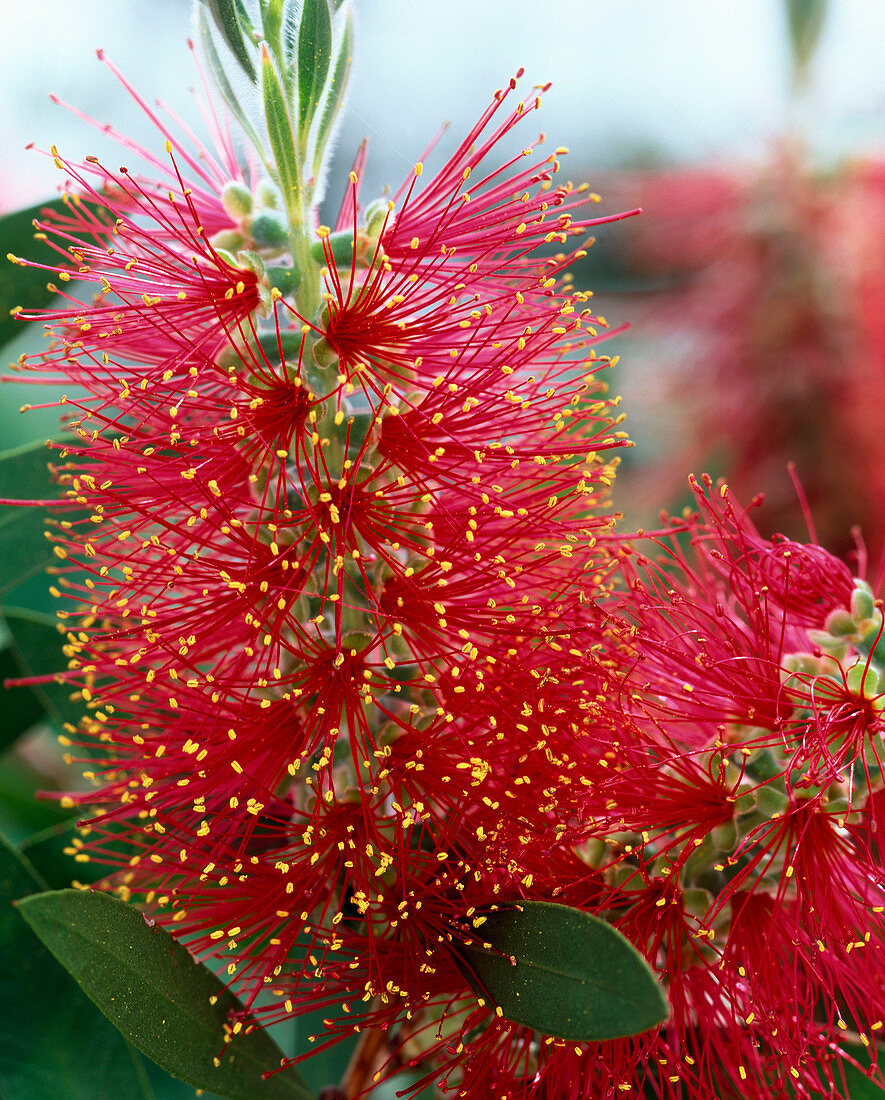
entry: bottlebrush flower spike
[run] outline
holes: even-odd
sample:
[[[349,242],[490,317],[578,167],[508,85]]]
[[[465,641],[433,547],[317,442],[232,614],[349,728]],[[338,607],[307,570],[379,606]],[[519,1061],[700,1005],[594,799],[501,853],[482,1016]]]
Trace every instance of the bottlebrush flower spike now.
[[[577,769],[583,753],[605,754],[610,727],[591,735],[607,675],[588,657],[600,637],[588,605],[603,589],[612,565],[598,538],[612,523],[608,492],[626,436],[598,374],[609,363],[595,351],[604,323],[560,276],[597,221],[582,214],[590,192],[554,181],[562,151],[495,162],[499,142],[538,108],[538,97],[511,107],[516,81],[501,92],[435,176],[416,168],[393,202],[359,206],[359,174],[352,174],[335,233],[318,226],[310,188],[285,187],[317,133],[307,122],[288,134],[298,91],[280,60],[291,44],[267,38],[259,66],[272,137],[271,180],[226,161],[224,184],[212,168],[198,197],[176,166],[195,172],[194,156],[174,146],[172,192],[94,163],[66,165],[74,188],[64,213],[39,225],[67,260],[64,273],[98,283],[98,299],[39,314],[59,342],[22,366],[87,391],[63,402],[73,414],[57,473],[72,510],[54,528],[60,615],[69,628],[67,682],[80,694],[87,717],[64,738],[96,789],[69,795],[66,804],[92,807],[84,854],[108,867],[107,885],[138,900],[226,971],[250,1008],[269,1021],[331,1005],[329,1042],[361,1023],[388,1028],[404,1014],[416,1017],[400,1045],[463,1088],[529,1071],[532,1031],[504,1022],[465,974],[462,947],[480,937],[483,910],[512,900],[557,897],[590,909],[607,886],[569,847],[588,833]],[[467,1030],[487,1023],[488,1038],[451,1055],[438,1032],[443,1015]],[[215,195],[230,224],[209,223]],[[270,989],[273,1006],[255,1007]]]
[[[675,524],[673,537],[656,536],[658,559],[625,545],[621,559],[622,589],[613,593],[608,649],[623,714],[613,737],[619,763],[586,788],[584,813],[593,834],[584,853],[612,891],[598,906],[647,956],[667,982],[674,1016],[658,1032],[631,1041],[638,1068],[623,1079],[663,1097],[774,1096],[845,1096],[843,1046],[849,1033],[874,1056],[885,1000],[880,962],[885,944],[885,887],[880,851],[872,839],[881,824],[882,613],[868,584],[819,547],[761,538],[724,488],[720,490],[694,484],[699,513]]]

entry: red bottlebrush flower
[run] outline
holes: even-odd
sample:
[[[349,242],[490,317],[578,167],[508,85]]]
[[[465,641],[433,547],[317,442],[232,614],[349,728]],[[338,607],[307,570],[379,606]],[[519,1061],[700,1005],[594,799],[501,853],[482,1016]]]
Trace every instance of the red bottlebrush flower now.
[[[624,586],[611,594],[611,627],[605,649],[622,714],[617,726],[618,753],[609,770],[586,764],[593,781],[585,790],[584,818],[589,827],[583,854],[611,891],[594,904],[643,951],[667,984],[673,1017],[654,1032],[629,1043],[634,1065],[615,1048],[595,1052],[610,1073],[620,1066],[620,1082],[659,1097],[844,1096],[845,1035],[854,1032],[873,1054],[885,1000],[877,959],[885,946],[885,881],[873,823],[880,816],[882,699],[881,615],[868,585],[820,547],[763,539],[724,489],[715,493],[710,484],[694,487],[700,513],[674,524],[673,536],[656,535],[659,559],[645,558],[626,546],[620,563]],[[573,1095],[598,1095],[587,1089],[615,1086],[614,1075],[585,1087],[582,1072],[591,1057],[562,1053]],[[541,1085],[524,1096],[548,1096]]]
[[[108,886],[140,901],[228,974],[249,1005],[270,988],[269,1021],[318,1007],[347,1006],[328,1025],[329,1042],[361,1023],[390,1027],[404,1012],[416,1021],[402,1033],[402,1051],[469,1089],[475,1063],[483,1081],[498,1080],[501,1043],[528,1073],[531,1032],[500,1021],[467,980],[461,948],[477,938],[483,908],[511,900],[558,897],[589,909],[606,885],[569,847],[587,836],[580,765],[611,746],[593,732],[605,674],[588,657],[599,638],[589,606],[612,568],[598,538],[611,524],[608,491],[625,438],[600,378],[599,328],[585,295],[559,279],[576,250],[548,253],[596,224],[578,214],[590,193],[553,180],[561,153],[489,165],[502,139],[538,105],[506,109],[513,81],[434,177],[415,172],[404,187],[401,206],[358,214],[357,178],[345,199],[346,235],[292,240],[311,229],[312,210],[284,241],[260,244],[250,206],[266,184],[228,166],[220,198],[242,209],[236,258],[206,236],[212,195],[196,200],[182,177],[166,201],[152,185],[88,162],[101,186],[69,167],[81,196],[41,226],[101,289],[97,300],[44,314],[60,343],[30,364],[47,378],[81,385],[58,476],[76,513],[55,528],[58,593],[68,627],[69,685],[80,692],[87,717],[65,737],[97,788],[69,798],[91,810],[85,854],[109,868]],[[442,1014],[468,1029],[488,1023],[488,1040],[451,1058],[437,1032]],[[276,288],[263,262],[274,258],[301,278],[295,289]]]

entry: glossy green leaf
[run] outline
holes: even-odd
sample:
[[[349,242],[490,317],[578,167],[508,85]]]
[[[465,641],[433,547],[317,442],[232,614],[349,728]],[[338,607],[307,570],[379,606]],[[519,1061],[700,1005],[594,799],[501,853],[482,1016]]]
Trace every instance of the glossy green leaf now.
[[[651,1029],[667,1018],[669,1009],[661,986],[636,949],[608,923],[576,909],[548,902],[524,902],[518,907],[491,912],[478,930],[485,942],[464,949],[464,955],[481,988],[510,1021],[559,1038],[581,1041],[603,1041],[636,1034]]]
[[[332,52],[332,24],[327,0],[305,0],[302,11],[298,35],[299,134],[304,141],[319,103],[330,67]]]
[[[0,837],[0,991],[0,1002],[6,1007],[0,1034],[0,1095],[5,1100],[33,1100],[45,1097],[54,1100],[94,1100],[98,1097],[112,1097],[116,1100],[145,1100],[151,1096],[124,1040],[35,936],[11,903],[45,886],[30,864]]]
[[[349,8],[344,15],[344,27],[335,52],[331,77],[327,80],[325,96],[321,109],[322,113],[316,134],[316,152],[312,173],[317,177],[321,174],[324,157],[329,147],[329,141],[344,102],[351,66],[353,51],[353,19],[352,12]]]
[[[244,19],[244,13],[235,0],[203,0],[211,13],[218,28],[236,60],[253,84],[257,78],[255,70],[246,41],[245,31],[251,29]]]
[[[12,647],[22,675],[26,677],[43,677],[58,673],[66,668],[67,662],[63,652],[64,637],[59,633],[57,620],[51,616],[18,608],[3,608],[2,617],[12,637]],[[76,726],[84,712],[84,704],[71,696],[77,693],[72,686],[49,679],[29,687],[37,697],[52,720],[60,730],[66,722]],[[22,688],[9,688],[10,692],[21,692]]]
[[[44,570],[54,558],[51,545],[45,535],[45,511],[38,507],[0,505],[0,597]],[[53,456],[43,440],[24,446],[0,452],[0,499],[44,500],[56,497],[59,490],[51,483],[48,463]]]
[[[13,213],[0,218],[0,239],[3,243],[3,251],[0,257],[0,346],[4,346],[23,329],[23,322],[10,315],[10,311],[19,306],[29,310],[46,306],[56,294],[46,287],[53,274],[42,269],[24,266],[7,260],[7,254],[41,263],[53,265],[59,262],[58,254],[42,241],[34,239],[35,229],[32,221],[48,208],[61,209],[61,200],[54,200]]]
[[[163,929],[150,926],[140,911],[106,894],[88,891],[62,890],[29,897],[18,908],[33,929],[100,1008],[132,1044],[172,1074],[197,1088],[209,1089],[232,1100],[311,1100],[300,1074],[293,1067],[264,1079],[261,1073],[279,1068],[283,1053],[260,1028],[242,1032],[225,1047],[221,1039],[230,1014],[242,1006],[207,968],[195,963],[182,945]]]
[[[262,88],[265,116],[270,143],[277,169],[280,185],[287,210],[297,209],[299,205],[295,198],[300,188],[297,152],[286,102],[286,98],[275,68],[269,55],[265,55],[262,65]]]

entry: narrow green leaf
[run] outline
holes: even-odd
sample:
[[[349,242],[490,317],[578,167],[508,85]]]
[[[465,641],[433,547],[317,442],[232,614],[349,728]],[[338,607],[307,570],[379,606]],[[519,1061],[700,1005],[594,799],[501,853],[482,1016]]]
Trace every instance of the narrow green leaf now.
[[[331,78],[327,80],[321,116],[316,135],[316,148],[313,170],[314,177],[319,177],[322,171],[323,159],[328,147],[329,140],[344,102],[350,71],[353,52],[353,19],[352,12],[349,8],[345,14],[344,28],[337,46]]]
[[[38,268],[22,266],[7,260],[7,254],[52,265],[59,263],[58,254],[43,242],[35,239],[33,221],[48,209],[62,209],[62,200],[54,200],[13,213],[0,218],[0,238],[3,242],[3,252],[0,258],[0,346],[4,346],[23,329],[23,324],[9,313],[18,305],[29,310],[46,306],[57,293],[47,288],[47,281],[51,281],[52,273]]]
[[[281,68],[283,77],[288,86],[287,74],[285,70],[285,60],[282,37],[283,31],[283,0],[260,0],[260,8],[263,36],[268,48]]]
[[[299,210],[300,198],[298,194],[300,187],[297,153],[285,96],[270,55],[265,52],[262,65],[262,88],[266,122],[271,147],[275,160],[284,202],[288,211]]]
[[[253,84],[257,78],[256,71],[249,53],[244,33],[243,12],[234,0],[203,0],[211,13],[219,30],[224,38],[236,60]],[[245,24],[247,30],[252,28]]]
[[[222,1041],[224,1026],[231,1013],[243,1007],[210,971],[194,962],[185,948],[163,929],[150,927],[140,911],[106,894],[88,891],[65,890],[35,895],[20,902],[19,909],[32,928],[106,1015],[135,1046],[169,1072],[197,1088],[208,1089],[233,1100],[311,1100],[301,1075],[293,1067],[263,1080],[262,1072],[278,1069],[283,1055],[261,1028],[241,1032],[226,1048]]]
[[[543,902],[523,902],[518,908],[490,912],[479,931],[488,947],[477,945],[463,949],[467,962],[485,993],[502,1011],[508,1020],[559,1038],[580,1041],[601,1041],[637,1034],[660,1024],[668,1016],[668,1005],[660,984],[635,948],[609,924],[589,914],[558,904]]]
[[[245,113],[230,84],[212,38],[205,12],[200,12],[199,27],[206,58],[215,84],[239,124],[255,149],[261,154],[263,144]]]
[[[330,66],[332,53],[332,24],[327,0],[305,0],[298,32],[299,133],[303,144],[323,91]]]
[[[116,1100],[145,1100],[151,1093],[143,1087],[123,1038],[93,1005],[45,947],[38,941],[11,903],[45,886],[31,866],[0,836],[0,981],[0,1001],[6,1009],[0,1035],[0,1094],[4,1100],[32,1100],[41,1096],[58,1100],[94,1100],[98,1097],[112,1097]]]
[[[22,677],[45,676],[62,672],[68,665],[62,649],[64,640],[58,629],[58,622],[52,616],[17,608],[2,608],[2,619],[12,636],[12,647]],[[32,686],[28,689],[16,688],[7,689],[10,693],[28,690],[33,692],[55,724],[60,728],[67,722],[73,725],[78,723],[84,711],[83,703],[70,697],[76,692],[68,685],[50,680]]]

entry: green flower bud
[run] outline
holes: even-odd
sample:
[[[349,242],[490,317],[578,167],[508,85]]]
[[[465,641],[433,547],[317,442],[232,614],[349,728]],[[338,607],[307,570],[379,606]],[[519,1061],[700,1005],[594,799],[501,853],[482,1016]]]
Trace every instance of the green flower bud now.
[[[328,239],[335,262],[337,267],[348,266],[352,263],[354,238],[352,232],[344,232],[329,234]],[[318,240],[311,243],[311,252],[312,258],[321,264],[325,262],[325,254],[322,240]]]
[[[874,665],[864,659],[860,659],[846,671],[846,683],[851,694],[866,699],[872,699],[880,694],[880,670]]]
[[[738,834],[734,820],[730,820],[721,823],[713,827],[710,834],[713,843],[720,852],[728,853],[734,850],[737,844]]]
[[[267,268],[267,279],[271,287],[279,290],[282,295],[288,295],[297,289],[301,282],[301,274],[299,270],[293,267],[272,266]]]
[[[247,219],[246,226],[256,247],[263,248],[282,249],[288,241],[288,228],[283,215],[264,210]]]
[[[262,258],[253,251],[249,250],[241,250],[237,252],[235,266],[244,269],[251,270],[261,280],[266,279],[266,266]]]
[[[826,620],[825,625],[826,631],[830,634],[836,637],[851,636],[855,635],[857,628],[857,623],[854,617],[847,611],[843,609],[836,609],[829,614]]]
[[[788,804],[788,798],[785,791],[770,783],[757,789],[757,808],[767,819],[784,812]]]
[[[239,250],[246,243],[246,239],[240,231],[235,229],[222,230],[215,234],[210,238],[210,242],[217,251],[232,254]]]
[[[685,912],[700,919],[706,915],[713,903],[713,895],[708,891],[700,887],[687,887],[682,889],[681,894],[682,907]]]
[[[256,193],[257,205],[263,209],[279,210],[283,210],[283,202],[281,193],[276,185],[270,179],[262,179],[257,186]]]
[[[367,205],[364,215],[364,219],[366,227],[366,231],[369,236],[377,238],[381,232],[389,212],[387,200],[377,199]]]
[[[337,352],[325,338],[320,338],[314,345],[312,351],[313,360],[317,367],[324,370],[336,365],[339,361],[339,357]]]
[[[239,221],[250,213],[253,208],[253,197],[251,191],[243,184],[237,181],[229,181],[223,188],[221,194],[221,202],[226,213],[234,220]]]
[[[851,599],[851,614],[857,621],[872,618],[876,612],[874,595],[868,583],[862,580],[855,579],[855,587]]]

